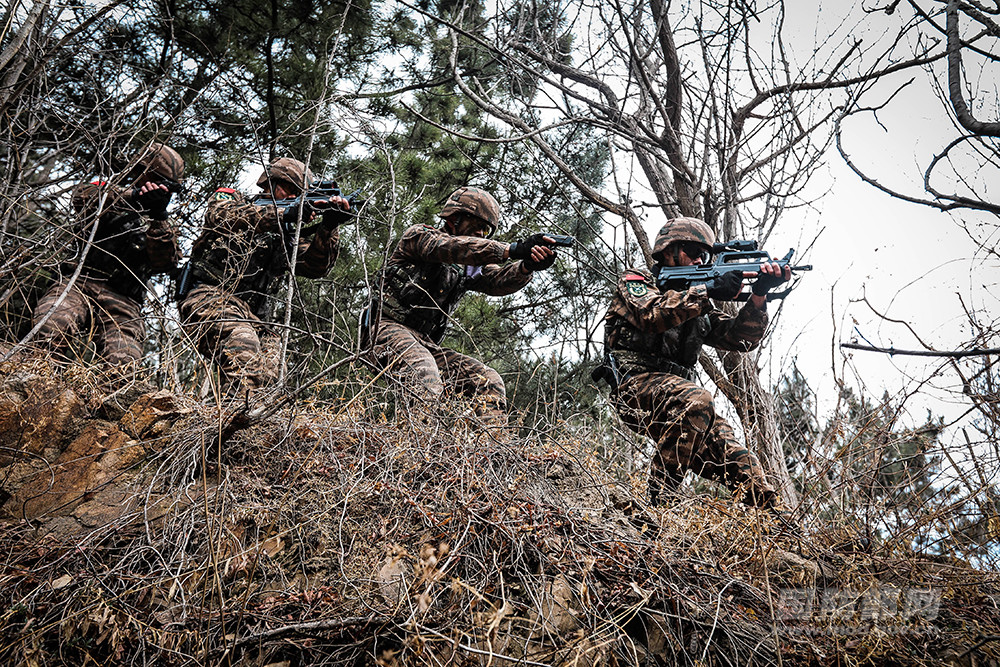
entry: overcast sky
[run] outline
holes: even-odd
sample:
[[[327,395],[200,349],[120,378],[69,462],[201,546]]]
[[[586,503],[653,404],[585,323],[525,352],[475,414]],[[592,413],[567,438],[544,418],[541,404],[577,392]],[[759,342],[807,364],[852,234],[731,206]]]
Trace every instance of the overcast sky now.
[[[972,335],[959,298],[987,315],[998,313],[997,288],[1000,272],[997,262],[984,257],[960,224],[996,226],[996,218],[968,212],[951,215],[926,207],[897,200],[862,182],[832,150],[827,169],[814,184],[830,191],[817,202],[816,212],[802,211],[801,229],[784,219],[768,248],[780,256],[791,246],[800,247],[822,229],[820,237],[809,259],[815,268],[789,298],[772,341],[773,356],[768,371],[776,377],[794,356],[827,405],[836,394],[830,367],[840,368],[844,356],[835,345],[852,340],[903,349],[924,348],[903,325],[884,321],[859,299],[865,298],[887,317],[909,323],[924,342],[938,350],[959,350]],[[921,177],[931,155],[956,135],[927,78],[918,73],[915,81],[874,118],[871,114],[845,125],[844,146],[854,162],[885,184],[922,196]],[[876,353],[845,351],[847,361],[844,379],[877,395],[922,389],[913,403],[919,420],[924,407],[951,418],[961,414],[969,405],[953,393],[960,388],[958,377],[949,371],[927,385],[922,385],[942,364],[941,359],[892,357]],[[830,7],[816,2],[797,4],[789,18],[798,47],[812,43],[823,27],[841,24]],[[844,29],[852,37],[867,39],[888,33],[893,20],[879,15],[863,15],[863,28]],[[996,107],[979,108],[988,120],[995,120]],[[996,72],[986,72],[984,79],[996,81]],[[851,4],[857,20],[857,3]]]

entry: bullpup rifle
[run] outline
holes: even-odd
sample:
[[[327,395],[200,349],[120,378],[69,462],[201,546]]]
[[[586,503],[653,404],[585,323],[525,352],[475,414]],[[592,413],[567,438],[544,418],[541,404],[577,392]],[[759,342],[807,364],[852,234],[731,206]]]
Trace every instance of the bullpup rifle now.
[[[728,273],[758,272],[761,264],[776,261],[782,271],[789,265],[795,249],[791,249],[781,260],[772,260],[768,253],[759,249],[756,240],[735,240],[724,243],[717,243],[712,246],[713,263],[706,265],[692,265],[680,267],[662,267],[656,279],[658,288],[662,291],[667,290],[683,291],[694,285],[707,283],[713,279]],[[768,292],[767,300],[781,299],[788,295],[792,289],[790,285],[785,290]],[[812,265],[790,266],[792,272],[812,270]],[[733,301],[745,301],[750,297],[751,292],[741,292]]]
[[[552,239],[552,243],[546,242],[544,244],[550,247],[572,247],[575,243],[576,239],[574,236],[553,234],[542,232],[542,235],[551,239]]]

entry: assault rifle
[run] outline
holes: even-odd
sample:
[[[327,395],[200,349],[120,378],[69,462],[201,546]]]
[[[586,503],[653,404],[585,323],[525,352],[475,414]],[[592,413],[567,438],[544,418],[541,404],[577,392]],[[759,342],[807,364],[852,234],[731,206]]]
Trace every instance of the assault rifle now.
[[[173,194],[180,194],[185,192],[185,188],[183,184],[160,174],[155,172],[150,172],[145,165],[139,164],[126,174],[123,180],[124,183],[133,183],[143,176],[149,181],[157,184],[166,186],[169,192]],[[130,188],[136,196],[139,190],[138,186]]]
[[[186,192],[183,184],[167,178],[158,176],[151,177],[149,181],[159,185],[166,186],[169,193],[176,194],[180,194]],[[130,199],[135,199],[139,197],[140,188],[133,186],[126,190],[126,197]]]
[[[256,195],[251,203],[255,206],[265,206],[272,205],[276,206],[283,220],[287,212],[301,206],[304,214],[313,211],[319,213],[339,209],[336,205],[329,202],[332,197],[343,197],[341,190],[335,181],[314,181],[310,188],[298,196],[276,200],[272,194],[264,193]],[[361,192],[360,188],[345,197],[351,207],[351,211],[343,211],[345,218],[337,224],[348,224],[355,221],[357,217],[357,210],[367,202],[357,197]],[[313,233],[322,227],[332,225],[320,221],[301,230],[301,236],[306,236]],[[295,231],[293,227],[285,231]]]
[[[707,265],[694,265],[679,267],[662,267],[657,277],[657,285],[660,290],[685,290],[694,285],[701,284],[728,273],[749,271],[758,272],[760,264],[773,261],[768,253],[759,249],[756,240],[736,240],[724,243],[716,243],[712,248],[714,263]],[[767,300],[781,299],[788,295],[793,288],[789,287],[783,290],[767,293]],[[791,248],[786,255],[776,262],[782,270],[788,266],[795,250]],[[792,271],[812,271],[812,265],[790,266]],[[733,301],[746,301],[749,297],[751,292],[741,292]]]

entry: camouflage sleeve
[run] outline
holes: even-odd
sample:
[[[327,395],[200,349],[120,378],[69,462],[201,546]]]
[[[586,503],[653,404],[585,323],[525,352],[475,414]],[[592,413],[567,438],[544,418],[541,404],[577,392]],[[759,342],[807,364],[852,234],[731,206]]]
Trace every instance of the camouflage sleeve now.
[[[273,206],[258,207],[246,201],[240,193],[228,188],[220,188],[214,193],[209,202],[205,216],[205,228],[220,233],[227,233],[238,232],[249,228],[253,229],[274,227],[278,224],[278,210]]]
[[[297,256],[295,275],[311,278],[321,278],[327,274],[338,256],[339,250],[339,228],[334,228],[331,232],[327,232],[321,227],[314,235],[311,241],[300,239]]]
[[[168,272],[175,268],[180,258],[177,236],[177,232],[167,220],[155,220],[151,220],[145,235],[147,260],[154,273],[163,273]]]
[[[710,308],[706,287],[702,285],[695,286],[683,291],[668,290],[662,293],[658,290],[652,277],[648,272],[632,269],[625,272],[619,280],[616,296],[609,310],[624,318],[635,327],[641,330],[657,333],[664,332],[700,315]]]
[[[454,236],[445,231],[422,225],[415,225],[405,231],[399,244],[397,252],[407,259],[425,262],[436,262],[448,264],[461,264],[469,266],[482,266],[501,263],[510,244],[492,240],[468,236]]]
[[[766,309],[758,308],[748,301],[735,316],[729,315],[717,310],[709,314],[711,328],[705,340],[706,344],[720,349],[744,352],[754,349],[759,343],[763,336],[767,326],[768,320]]]
[[[119,212],[130,209],[125,196],[128,192],[118,187],[101,181],[95,181],[78,185],[73,191],[71,201],[74,210],[79,214],[94,214],[101,205],[103,213],[112,212]]]
[[[533,273],[521,271],[522,262],[509,262],[502,265],[490,264],[482,267],[481,273],[470,280],[467,288],[492,296],[503,296],[511,294],[521,289],[531,281]]]

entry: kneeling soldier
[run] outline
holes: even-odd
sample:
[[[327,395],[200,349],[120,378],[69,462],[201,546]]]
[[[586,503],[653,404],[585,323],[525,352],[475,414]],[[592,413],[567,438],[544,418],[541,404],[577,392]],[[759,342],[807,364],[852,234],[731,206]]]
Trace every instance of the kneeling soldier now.
[[[177,236],[166,217],[172,191],[178,191],[185,164],[179,154],[165,144],[153,143],[134,160],[134,166],[127,175],[111,182],[96,181],[78,186],[71,197],[77,216],[76,237],[82,241],[92,238],[92,243],[83,245],[80,259],[63,267],[63,278],[45,293],[35,308],[33,320],[38,329],[39,342],[65,360],[73,341],[80,339],[89,328],[92,332],[97,355],[111,365],[124,369],[135,369],[142,360],[146,331],[141,311],[147,291],[147,282],[152,275],[169,272],[175,268],[178,256]],[[68,277],[82,260],[79,276],[71,285]]]
[[[619,384],[611,396],[617,412],[631,429],[654,439],[658,446],[653,458],[649,486],[651,502],[657,503],[663,491],[676,489],[687,469],[722,483],[735,492],[742,492],[744,503],[769,507],[776,505],[776,493],[767,482],[758,459],[737,441],[731,426],[717,414],[711,393],[696,384],[695,368],[703,343],[724,350],[746,352],[756,348],[767,326],[766,291],[790,278],[790,270],[783,274],[776,263],[763,263],[758,272],[732,273],[714,281],[689,287],[686,291],[658,290],[654,276],[661,266],[686,266],[708,263],[716,235],[703,221],[691,218],[669,220],[660,231],[653,246],[654,274],[642,269],[629,269],[623,274],[605,320],[605,348],[616,364]],[[735,317],[715,309],[709,299],[733,300],[741,290],[743,278],[758,276],[751,297]]]
[[[478,360],[440,345],[450,316],[465,293],[471,290],[494,296],[510,295],[529,283],[533,272],[550,268],[557,256],[540,233],[513,244],[490,239],[500,221],[500,206],[491,194],[476,187],[462,187],[451,194],[438,216],[444,219],[443,230],[422,224],[408,227],[377,278],[381,294],[375,296],[367,314],[372,331],[373,351],[377,362],[402,381],[422,400],[434,406],[447,390],[472,400],[477,415],[505,420],[506,395],[504,383],[498,372]],[[505,263],[509,258],[522,260]]]
[[[220,188],[214,193],[207,209],[203,231],[194,244],[187,277],[183,275],[179,307],[184,329],[196,343],[198,350],[218,367],[225,392],[232,394],[272,384],[278,377],[278,336],[263,324],[270,319],[270,299],[291,267],[294,233],[299,211],[293,208],[280,210],[274,205],[255,206],[232,188]],[[337,256],[339,244],[338,224],[344,219],[349,205],[346,199],[334,197],[328,201],[335,205],[322,213],[324,224],[319,225],[311,238],[300,238],[295,258],[294,275],[320,279],[327,274]],[[312,183],[312,174],[301,161],[280,157],[265,169],[256,184],[276,200],[297,197]],[[303,210],[303,220],[307,222],[314,216],[312,210]]]

